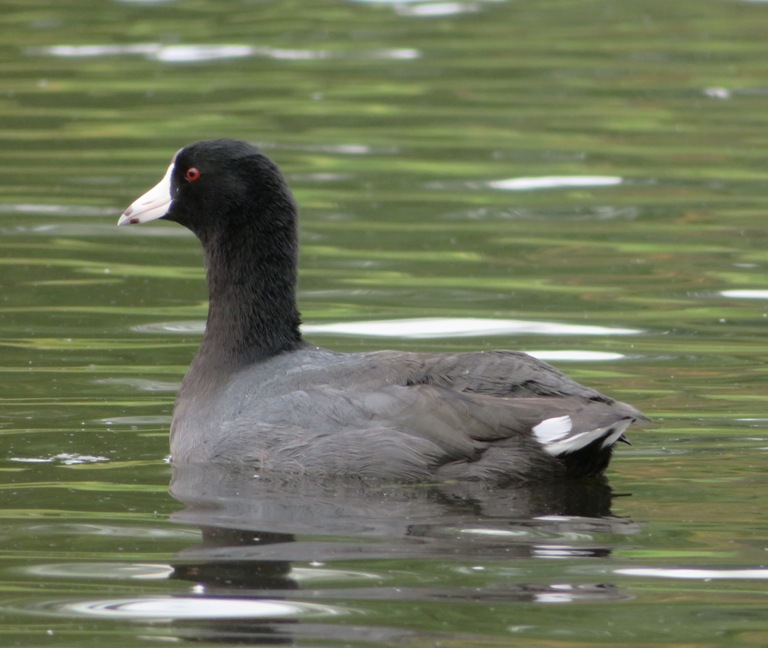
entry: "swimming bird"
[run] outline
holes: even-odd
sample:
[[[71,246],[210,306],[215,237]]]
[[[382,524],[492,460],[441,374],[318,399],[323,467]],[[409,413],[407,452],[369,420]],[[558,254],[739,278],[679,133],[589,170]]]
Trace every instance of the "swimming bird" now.
[[[420,353],[396,351],[341,353],[314,346],[303,339],[296,296],[298,255],[297,206],[279,167],[258,149],[243,141],[221,139],[194,143],[178,151],[160,182],[137,200],[120,217],[118,225],[143,223],[157,219],[174,221],[194,232],[203,247],[209,298],[208,318],[201,345],[183,380],[174,409],[170,440],[172,461],[177,464],[223,463],[250,466],[260,475],[301,475],[313,478],[354,477],[402,481],[480,480],[490,484],[575,478],[601,474],[609,464],[613,448],[631,424],[648,420],[637,409],[575,382],[550,365],[524,353],[506,350],[453,353]]]

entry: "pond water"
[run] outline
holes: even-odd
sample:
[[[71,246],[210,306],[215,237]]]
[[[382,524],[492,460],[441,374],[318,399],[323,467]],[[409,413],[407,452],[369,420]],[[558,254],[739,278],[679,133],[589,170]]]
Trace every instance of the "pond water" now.
[[[761,646],[768,643],[768,508],[765,495],[768,445],[768,255],[766,163],[768,159],[768,3],[740,1],[474,0],[465,2],[128,0],[0,1],[3,44],[0,48],[0,169],[0,438],[0,633],[2,646],[132,646],[184,641],[315,646]],[[199,246],[189,233],[167,222],[117,230],[121,210],[161,177],[174,151],[193,140],[223,136],[257,142],[282,166],[302,207],[300,305],[312,341],[341,350],[388,348],[439,350],[517,348],[542,356],[583,382],[636,405],[656,421],[617,451],[605,483],[491,490],[467,485],[388,487],[259,483],[213,470],[171,472],[166,436],[176,389],[199,341],[207,304]]]

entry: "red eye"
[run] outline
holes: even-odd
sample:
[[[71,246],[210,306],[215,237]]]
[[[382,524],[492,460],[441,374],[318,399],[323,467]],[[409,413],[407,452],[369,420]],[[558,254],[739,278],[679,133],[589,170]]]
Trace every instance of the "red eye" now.
[[[186,170],[185,177],[187,181],[193,182],[199,179],[201,175],[200,171],[196,167],[192,167]]]

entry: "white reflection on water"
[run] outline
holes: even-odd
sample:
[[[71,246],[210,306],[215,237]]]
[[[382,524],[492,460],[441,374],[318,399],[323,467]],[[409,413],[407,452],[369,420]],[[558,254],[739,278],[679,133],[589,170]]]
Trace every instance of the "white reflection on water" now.
[[[114,209],[98,208],[80,205],[41,204],[23,203],[9,203],[7,204],[0,204],[0,213],[30,214],[41,215],[70,215],[83,216],[85,215],[96,216],[113,215]]]
[[[600,362],[618,360],[627,357],[622,353],[579,350],[526,350],[527,354],[535,357],[541,360],[550,361],[593,361]]]
[[[722,87],[709,87],[704,89],[704,95],[711,98],[720,99],[730,99],[732,94],[730,90],[726,88]]]
[[[495,335],[524,334],[559,335],[629,335],[641,333],[636,329],[612,328],[599,326],[566,324],[549,322],[503,319],[466,318],[415,318],[406,319],[303,325],[304,333],[356,335],[386,337],[420,338],[465,337]]]
[[[170,425],[171,420],[171,416],[167,415],[155,415],[151,416],[122,416],[99,419],[95,420],[108,425],[126,425],[139,426],[143,425],[154,426],[165,426]],[[166,391],[174,392],[178,390],[180,383],[176,383]],[[135,386],[131,383],[126,383],[132,386]]]
[[[126,598],[57,602],[50,602],[37,605],[32,611],[67,615],[90,616],[117,619],[235,619],[252,618],[268,619],[334,617],[346,614],[346,610],[334,606],[292,601],[257,599],[190,597],[148,597],[134,599]]]
[[[743,289],[739,290],[726,290],[719,293],[723,296],[728,298],[747,299],[768,299],[768,289]]]
[[[162,322],[138,325],[131,327],[131,330],[141,333],[162,333],[185,334],[191,333],[194,334],[202,334],[205,330],[205,322],[201,321],[180,321],[176,322]]]
[[[121,385],[130,387],[136,390],[150,392],[175,392],[179,386],[179,382],[164,381],[136,378],[108,378],[93,381],[96,384],[109,385]],[[145,423],[152,424],[159,421],[149,419],[157,417],[123,417],[122,422],[127,422],[145,424]],[[118,419],[110,419],[110,421],[115,421]]]
[[[282,60],[305,60],[353,57],[358,58],[404,60],[420,58],[419,50],[405,48],[368,50],[351,52],[343,51],[292,49],[284,49],[246,45],[165,45],[154,43],[129,45],[59,45],[33,51],[63,58],[90,58],[123,55],[138,55],[161,62],[178,63],[194,62],[251,57],[264,57]]]
[[[428,0],[356,0],[356,2],[368,4],[391,5],[398,15],[418,17],[440,17],[456,15],[480,11],[484,5],[500,0],[489,0],[474,2],[451,2]]]
[[[137,563],[117,563],[95,562],[93,563],[69,563],[34,565],[23,568],[23,572],[30,575],[51,578],[74,578],[115,579],[144,580],[167,580],[172,574],[174,569],[171,565],[163,564]]]
[[[361,582],[374,581],[379,582],[383,579],[382,574],[374,572],[368,572],[340,569],[314,567],[310,568],[293,567],[290,574],[292,579],[304,585],[315,585],[320,582],[326,581],[338,583],[343,581],[348,582],[352,582],[363,581]],[[310,563],[313,564],[322,565],[322,563]]]
[[[429,3],[410,5],[396,5],[396,14],[404,16],[429,17],[440,17],[480,11],[480,4],[470,3],[448,2],[437,2],[433,3]]]
[[[84,455],[76,453],[59,453],[59,454],[47,457],[10,457],[10,461],[22,463],[59,463],[65,465],[77,465],[90,463],[109,462],[109,458],[101,456]]]
[[[636,576],[644,576],[664,578],[709,580],[714,579],[729,579],[768,580],[768,569],[761,568],[749,569],[712,569],[690,568],[621,568],[613,571],[617,574]]]
[[[168,539],[176,541],[188,541],[199,537],[199,531],[187,529],[112,525],[91,523],[60,523],[54,522],[29,525],[25,530],[35,537],[52,536],[72,536],[126,538],[150,539],[154,540],[163,539]]]
[[[302,331],[306,334],[421,339],[491,336],[518,334],[607,336],[612,335],[630,335],[642,333],[637,329],[629,329],[532,321],[472,318],[415,318],[413,319],[383,320],[356,322],[344,322],[324,324],[303,324]],[[574,349],[558,350],[526,351],[531,355],[543,360],[554,361],[610,361],[624,358],[624,353],[593,351]],[[201,321],[181,321],[177,322],[159,322],[134,326],[132,330],[143,333],[203,334],[206,325]],[[111,380],[116,383],[128,381]]]
[[[543,176],[541,177],[521,177],[488,182],[488,186],[495,189],[514,191],[525,191],[558,188],[611,186],[621,184],[624,180],[620,177],[610,176]]]
[[[324,324],[303,324],[302,331],[307,334],[352,335],[376,337],[407,338],[423,339],[449,337],[468,337],[519,334],[608,336],[613,335],[635,335],[643,332],[638,329],[615,328],[590,325],[580,325],[524,320],[473,318],[408,318],[402,319],[349,322],[339,322]],[[178,322],[161,322],[134,326],[132,330],[143,333],[156,333],[160,332],[185,334],[190,333],[203,334],[206,325],[201,321],[180,321]]]

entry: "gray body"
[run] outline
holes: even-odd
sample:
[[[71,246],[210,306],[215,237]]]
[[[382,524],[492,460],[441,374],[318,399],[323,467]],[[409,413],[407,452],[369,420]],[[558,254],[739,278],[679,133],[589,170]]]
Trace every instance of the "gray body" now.
[[[324,477],[376,478],[399,481],[469,479],[496,483],[581,477],[603,473],[610,459],[612,448],[632,422],[646,420],[639,411],[571,380],[551,366],[522,353],[507,351],[447,354],[425,354],[390,351],[344,354],[313,347],[302,339],[295,293],[298,257],[296,205],[280,171],[272,161],[244,141],[218,140],[196,143],[178,152],[160,183],[134,202],[123,215],[118,224],[140,223],[159,218],[176,221],[194,232],[203,245],[209,295],[209,312],[205,336],[180,390],[172,422],[171,453],[175,464],[234,464],[251,467],[259,475],[294,474]]]

